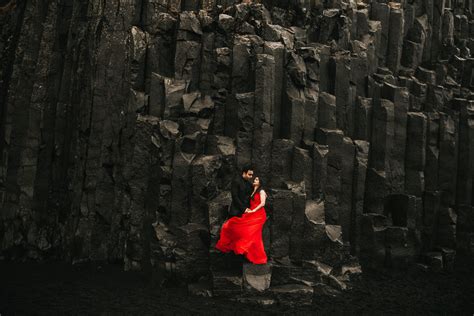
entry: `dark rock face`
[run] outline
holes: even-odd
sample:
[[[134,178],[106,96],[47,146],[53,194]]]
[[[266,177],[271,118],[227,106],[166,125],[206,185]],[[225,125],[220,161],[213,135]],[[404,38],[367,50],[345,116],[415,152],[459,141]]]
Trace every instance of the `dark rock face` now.
[[[147,0],[94,2],[70,0],[30,1],[2,1],[0,12],[0,258],[12,260],[57,258],[74,262],[104,260],[123,262],[125,270],[161,269],[191,283],[210,275],[216,295],[231,295],[252,301],[245,293],[266,292],[257,304],[284,303],[309,304],[315,295],[334,295],[350,287],[350,281],[361,272],[357,257],[365,266],[405,269],[420,261],[435,271],[452,269],[457,252],[474,255],[474,57],[474,25],[472,7],[468,2],[350,3],[335,1],[222,1]],[[213,249],[230,203],[230,182],[237,168],[249,162],[266,182],[272,200],[263,234],[271,265],[258,270],[222,256]],[[229,272],[233,266],[241,267],[237,274]]]

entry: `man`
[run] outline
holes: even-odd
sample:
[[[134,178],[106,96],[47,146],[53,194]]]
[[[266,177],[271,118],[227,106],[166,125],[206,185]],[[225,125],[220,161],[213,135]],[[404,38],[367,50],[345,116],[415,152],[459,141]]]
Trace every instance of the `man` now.
[[[250,205],[250,196],[252,192],[252,186],[251,181],[253,177],[253,168],[249,165],[244,165],[241,170],[241,174],[235,178],[232,182],[231,191],[232,198],[232,202],[229,208],[229,216],[241,216],[246,210]]]

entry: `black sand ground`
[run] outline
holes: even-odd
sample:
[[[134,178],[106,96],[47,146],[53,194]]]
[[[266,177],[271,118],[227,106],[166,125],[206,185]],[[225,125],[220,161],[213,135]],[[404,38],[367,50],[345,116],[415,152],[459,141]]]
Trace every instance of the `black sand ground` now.
[[[358,282],[353,290],[335,299],[322,299],[316,302],[313,307],[298,310],[276,306],[268,308],[254,307],[220,299],[188,296],[184,288],[158,288],[152,285],[148,277],[140,273],[122,272],[120,265],[108,265],[101,267],[94,265],[77,265],[73,266],[62,263],[22,263],[0,262],[0,315],[46,315],[69,314],[80,315],[91,314],[110,315],[191,314],[222,315],[299,313],[304,314],[316,313],[321,314],[391,314],[404,315],[409,314],[474,315],[474,262],[465,260],[458,260],[454,274],[415,273],[387,273],[367,274]]]

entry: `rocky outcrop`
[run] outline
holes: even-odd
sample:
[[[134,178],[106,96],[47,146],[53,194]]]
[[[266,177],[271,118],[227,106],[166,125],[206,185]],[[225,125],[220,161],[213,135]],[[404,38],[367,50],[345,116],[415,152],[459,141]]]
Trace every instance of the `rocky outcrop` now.
[[[225,1],[146,0],[105,2],[62,0],[25,2],[12,0],[0,3],[0,115],[0,257],[14,260],[56,258],[74,262],[104,260],[123,262],[125,269],[163,271],[195,285],[189,289],[207,296],[210,292],[202,284],[214,284],[214,295],[234,295],[240,300],[266,305],[274,303],[309,304],[316,295],[334,295],[347,289],[360,270],[357,257],[367,267],[451,269],[457,252],[474,254],[473,188],[474,164],[473,30],[472,7],[468,2],[415,2]],[[213,249],[230,202],[230,183],[237,167],[250,162],[267,185],[270,195],[264,239],[270,260],[269,266],[258,270],[222,256]],[[263,295],[257,299],[251,297],[255,291]],[[228,275],[234,266],[239,272]]]

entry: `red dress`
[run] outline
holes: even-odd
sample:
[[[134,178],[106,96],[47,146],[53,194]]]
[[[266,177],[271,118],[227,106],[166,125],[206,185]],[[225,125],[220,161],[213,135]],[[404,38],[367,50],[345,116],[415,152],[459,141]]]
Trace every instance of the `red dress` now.
[[[221,229],[220,238],[216,245],[216,249],[225,252],[234,251],[235,254],[243,254],[251,262],[255,264],[263,264],[267,263],[267,257],[264,248],[262,237],[262,231],[266,218],[266,212],[263,206],[258,211],[250,213],[245,213],[240,217],[233,217],[224,222]],[[250,209],[254,209],[261,203],[260,192],[258,191],[250,201]]]

